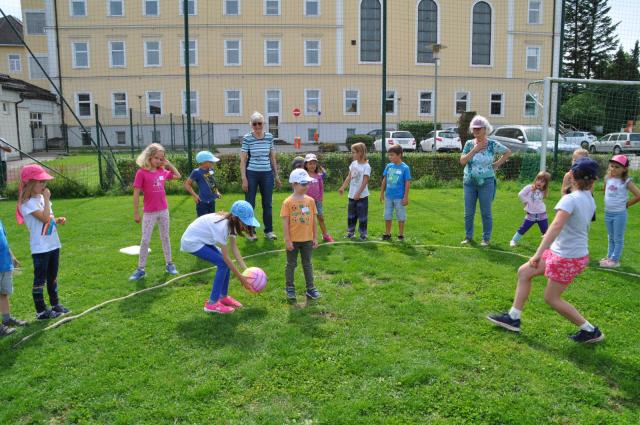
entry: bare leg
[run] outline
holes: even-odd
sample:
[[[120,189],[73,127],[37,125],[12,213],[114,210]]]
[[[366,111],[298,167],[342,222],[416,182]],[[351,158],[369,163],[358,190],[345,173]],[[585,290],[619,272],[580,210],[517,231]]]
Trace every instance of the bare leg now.
[[[392,220],[385,220],[385,234],[389,235],[391,234]]]
[[[8,295],[4,294],[0,294],[0,314],[4,315],[5,314],[9,314],[10,312],[9,299]]]
[[[571,304],[562,299],[562,295],[569,285],[560,283],[550,279],[545,289],[544,298],[546,303],[557,312],[564,317],[579,327],[587,321]]]
[[[523,310],[525,304],[529,296],[531,289],[531,282],[533,278],[544,274],[545,265],[545,261],[541,260],[536,268],[532,267],[529,262],[522,265],[518,270],[518,282],[513,303],[513,307],[519,310]]]
[[[326,225],[324,219],[324,217],[320,215],[317,216],[318,220],[319,226],[321,230],[323,236],[328,234]]]
[[[398,234],[399,236],[403,236],[404,234],[404,228],[405,222],[403,221],[399,221],[398,224]]]

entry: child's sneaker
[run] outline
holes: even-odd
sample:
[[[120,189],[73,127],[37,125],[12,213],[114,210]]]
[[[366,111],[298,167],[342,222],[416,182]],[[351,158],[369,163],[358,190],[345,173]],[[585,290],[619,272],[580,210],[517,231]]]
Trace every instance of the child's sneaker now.
[[[15,332],[16,330],[15,328],[7,326],[3,324],[0,324],[0,337],[8,336],[9,335]]]
[[[314,288],[307,289],[306,294],[307,297],[315,300],[321,297],[321,295],[317,288],[313,287]]]
[[[600,265],[600,267],[607,268],[616,268],[620,267],[620,263],[617,261],[610,259],[604,259],[606,260],[601,260]]]
[[[354,232],[349,232],[345,235],[345,239],[353,239],[354,237]]]
[[[472,243],[472,239],[468,238],[466,238],[459,243],[462,245],[468,245]]]
[[[397,237],[398,241],[403,242],[405,238],[404,237],[403,235],[398,235]]]
[[[60,316],[61,314],[52,310],[48,309],[36,314],[36,320],[47,320],[56,318]]]
[[[383,234],[381,238],[382,241],[390,241],[391,239],[391,235],[389,234]]]
[[[515,240],[511,240],[509,244],[511,248],[512,247],[516,247],[517,246],[517,242]]]
[[[27,322],[13,317],[10,317],[10,318],[2,323],[4,325],[8,327],[14,327],[18,326],[22,327],[27,325]]]
[[[166,266],[165,271],[166,269],[166,273],[173,275],[177,275],[179,273],[174,263],[167,263]]]
[[[70,310],[69,310],[61,304],[57,304],[57,305],[52,307],[52,310],[60,315],[64,315],[70,313]]]
[[[129,278],[129,281],[137,281],[145,277],[146,276],[146,272],[143,269],[137,268],[132,274]]]
[[[277,240],[277,235],[273,232],[268,232],[270,233],[266,233],[265,236],[267,239],[272,241]]]
[[[359,240],[362,241],[366,241],[367,239],[367,235],[360,235]]]
[[[484,247],[488,247],[490,245],[490,241],[486,240],[482,240],[482,243],[481,241],[480,246]]]
[[[241,303],[230,296],[226,296],[226,297],[221,299],[220,302],[226,306],[232,307],[235,309],[242,308],[243,306]]]
[[[236,310],[232,307],[224,305],[221,301],[219,301],[215,303],[211,303],[207,300],[204,305],[204,311],[208,313],[213,313],[226,314],[234,312]]]
[[[576,334],[570,336],[570,339],[578,343],[590,344],[599,342],[604,339],[604,334],[600,331],[598,327],[594,327],[594,331],[591,332],[580,329]]]
[[[291,287],[287,287],[286,289],[285,287],[285,293],[288,300],[296,300],[297,298],[295,288]]]
[[[496,314],[488,316],[487,317],[488,320],[496,325],[504,328],[510,331],[515,332],[520,332],[520,319],[512,319],[508,313],[503,313],[501,314]]]
[[[250,234],[246,236],[246,239],[251,242],[253,242],[257,241],[258,238],[257,238],[256,234]]]
[[[335,242],[334,241],[334,239],[328,234],[324,234],[322,238],[325,241],[329,243]]]

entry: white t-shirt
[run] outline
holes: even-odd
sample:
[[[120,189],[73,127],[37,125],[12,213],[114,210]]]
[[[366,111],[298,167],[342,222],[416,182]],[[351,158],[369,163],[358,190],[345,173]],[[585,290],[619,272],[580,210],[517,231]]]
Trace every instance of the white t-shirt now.
[[[181,251],[191,253],[198,251],[205,245],[222,245],[226,246],[228,237],[232,236],[229,231],[229,221],[219,214],[214,213],[204,215],[199,217],[188,226],[181,239]]]
[[[562,197],[555,207],[556,211],[562,210],[572,214],[563,227],[560,233],[550,247],[551,251],[557,255],[564,258],[580,258],[588,255],[588,232],[596,207],[594,199],[590,191],[582,191],[578,190]]]
[[[620,212],[625,211],[628,198],[628,191],[627,186],[630,181],[629,177],[623,181],[622,179],[609,177],[605,182],[605,212]]]
[[[44,199],[43,195],[36,195],[20,206],[25,223],[29,230],[30,234],[30,248],[32,254],[44,253],[52,251],[61,247],[56,225],[55,220],[51,220],[47,223],[43,223],[32,215],[33,212],[44,210]],[[50,202],[50,212],[52,219],[54,215],[51,202]]]
[[[351,176],[350,184],[349,189],[349,198],[353,199],[358,191],[362,183],[365,176],[371,176],[371,168],[368,162],[361,164],[356,161],[354,161],[350,164],[349,169]],[[360,199],[369,196],[368,186],[367,184],[364,189],[360,195]]]

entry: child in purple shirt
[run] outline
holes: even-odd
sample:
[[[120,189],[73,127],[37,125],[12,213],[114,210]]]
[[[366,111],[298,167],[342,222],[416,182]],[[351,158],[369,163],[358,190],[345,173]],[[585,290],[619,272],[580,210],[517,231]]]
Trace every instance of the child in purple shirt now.
[[[319,166],[316,155],[312,153],[310,153],[305,156],[304,163],[304,168],[308,173],[310,177],[315,180],[308,185],[307,195],[314,199],[316,205],[318,222],[321,230],[323,240],[327,242],[334,242],[334,239],[329,234],[324,220],[323,207],[324,179],[325,180],[327,176],[326,170],[323,167]]]
[[[525,220],[513,237],[510,243],[510,247],[515,247],[523,236],[533,225],[537,223],[543,236],[548,228],[548,219],[544,202],[544,198],[548,197],[549,184],[551,177],[548,172],[542,171],[536,177],[533,183],[524,187],[519,193],[519,200],[523,203],[526,214]]]

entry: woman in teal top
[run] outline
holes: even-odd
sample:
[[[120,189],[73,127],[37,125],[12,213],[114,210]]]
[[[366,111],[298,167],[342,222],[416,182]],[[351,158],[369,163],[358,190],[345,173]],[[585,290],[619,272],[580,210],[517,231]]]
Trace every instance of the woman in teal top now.
[[[496,185],[495,172],[508,158],[511,154],[510,150],[498,142],[488,139],[487,135],[491,132],[491,126],[486,118],[476,115],[472,120],[470,126],[474,139],[466,142],[459,163],[465,167],[463,180],[464,194],[465,238],[461,244],[469,244],[473,239],[474,229],[473,225],[477,202],[479,200],[483,227],[482,246],[489,246],[492,232],[492,203],[495,196]],[[495,155],[499,155],[498,159],[494,161]]]

